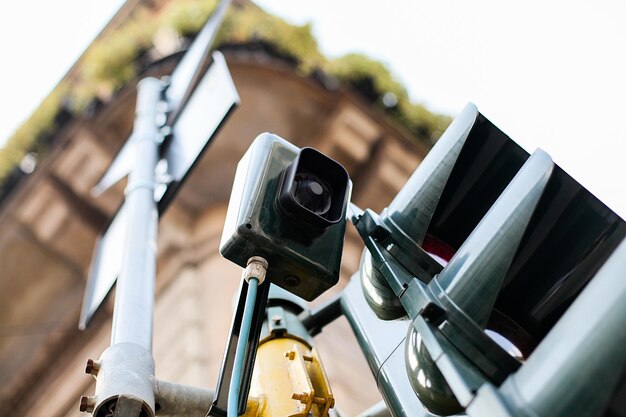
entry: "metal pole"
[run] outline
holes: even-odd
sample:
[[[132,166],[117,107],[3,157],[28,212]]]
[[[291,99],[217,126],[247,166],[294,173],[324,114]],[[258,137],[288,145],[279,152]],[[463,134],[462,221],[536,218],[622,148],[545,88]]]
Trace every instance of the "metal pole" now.
[[[139,82],[133,138],[136,158],[126,189],[126,203],[128,218],[124,254],[116,294],[111,343],[98,362],[97,371],[93,374],[97,377],[96,394],[91,400],[95,417],[109,416],[114,409],[116,417],[153,417],[155,413],[154,382],[154,361],[152,355],[152,337],[156,259],[156,234],[158,218],[157,207],[154,198],[155,176],[154,172],[158,159],[158,147],[159,129],[157,125],[158,106],[162,92],[162,83],[154,78],[147,78]]]
[[[162,83],[154,78],[147,78],[138,83],[138,94],[134,129],[135,165],[129,176],[126,192],[126,205],[128,212],[128,226],[121,272],[117,284],[111,344],[126,343],[134,343],[152,351],[152,330],[156,257],[157,207],[154,198],[155,176],[154,172],[158,159],[158,145],[157,140],[159,133],[156,120],[162,89]]]
[[[172,383],[158,380],[156,383],[156,400],[160,407],[159,412],[159,416],[177,417],[205,417],[212,403],[215,391],[206,389],[179,384]]]
[[[407,320],[380,320],[368,304],[361,286],[359,276],[355,274],[348,285],[344,290],[341,300],[343,312],[350,325],[375,379],[379,390],[394,417],[423,417],[430,416],[422,405],[410,384],[404,357],[404,349],[408,326],[412,323]]]

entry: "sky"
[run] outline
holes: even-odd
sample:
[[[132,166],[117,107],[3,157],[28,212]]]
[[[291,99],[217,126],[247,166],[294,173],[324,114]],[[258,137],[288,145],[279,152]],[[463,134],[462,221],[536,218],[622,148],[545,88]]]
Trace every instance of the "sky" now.
[[[626,164],[623,160],[626,153],[626,42],[626,0],[504,2],[495,0],[395,0],[387,2],[364,0],[318,0],[314,2],[301,0],[258,0],[261,7],[294,23],[311,23],[323,53],[331,57],[358,51],[384,62],[407,88],[413,100],[453,116],[470,100],[486,117],[530,152],[539,147],[549,152],[555,161],[620,215],[626,218]],[[0,78],[5,80],[0,107],[0,144],[24,120],[69,68],[122,2],[118,0],[59,0],[54,2],[21,0],[13,3],[0,14],[0,47],[7,59],[0,67]]]

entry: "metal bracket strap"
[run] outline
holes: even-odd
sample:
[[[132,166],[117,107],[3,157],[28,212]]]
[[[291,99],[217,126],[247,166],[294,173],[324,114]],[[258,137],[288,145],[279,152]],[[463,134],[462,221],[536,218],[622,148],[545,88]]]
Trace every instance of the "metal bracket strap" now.
[[[220,371],[212,405],[207,416],[222,417],[226,416],[227,405],[230,383],[235,356],[235,352],[239,336],[246,298],[248,284],[245,280],[241,280],[237,305],[233,318],[225,352]],[[266,310],[269,292],[270,282],[266,280],[258,289],[253,315],[254,319],[251,327],[248,345],[246,349],[246,358],[244,363],[242,383],[240,389],[240,397],[238,401],[238,410],[239,416],[245,412],[258,345]]]
[[[400,242],[383,223],[378,215],[370,209],[367,209],[356,216],[352,216],[351,220],[364,241],[366,237],[370,237],[379,243],[379,247],[387,254],[396,259],[406,270],[410,272],[422,282],[427,283],[431,281],[433,277],[441,271],[443,267],[418,245],[411,245],[407,247],[406,243]]]

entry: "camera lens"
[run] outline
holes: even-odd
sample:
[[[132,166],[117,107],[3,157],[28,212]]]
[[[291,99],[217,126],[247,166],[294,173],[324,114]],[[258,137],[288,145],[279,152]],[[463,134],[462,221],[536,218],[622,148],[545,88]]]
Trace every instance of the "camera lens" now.
[[[345,220],[345,212],[349,196],[350,179],[347,173],[341,165],[312,148],[303,148],[298,155],[282,173],[280,188],[278,195],[278,206],[282,213],[295,227],[306,231],[303,237],[310,238],[318,235],[331,226]]]
[[[295,200],[302,206],[308,210],[318,215],[322,215],[328,212],[331,206],[331,196],[326,184],[314,175],[310,174],[301,174],[296,176],[295,180],[296,184],[294,195]]]

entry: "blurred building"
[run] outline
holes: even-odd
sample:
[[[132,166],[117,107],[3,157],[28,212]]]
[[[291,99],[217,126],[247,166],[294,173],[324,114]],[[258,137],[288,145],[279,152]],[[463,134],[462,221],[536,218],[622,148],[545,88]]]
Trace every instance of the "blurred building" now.
[[[230,322],[233,295],[239,284],[240,268],[221,258],[218,247],[236,164],[253,139],[262,132],[274,132],[298,145],[315,147],[346,166],[354,183],[353,201],[360,206],[380,210],[392,199],[430,147],[356,92],[319,73],[304,75],[291,59],[264,42],[227,43],[222,47],[241,98],[241,106],[228,121],[160,222],[158,245],[158,267],[154,354],[158,379],[207,387],[214,387]],[[29,160],[6,181],[0,204],[0,402],[3,415],[42,417],[80,416],[78,402],[80,395],[93,393],[94,379],[83,372],[87,358],[97,358],[109,344],[113,296],[109,298],[86,332],[77,331],[77,322],[94,242],[108,218],[114,214],[122,199],[124,182],[95,199],[89,194],[130,132],[133,120],[136,77],[107,97],[93,101],[83,112],[60,111],[55,117],[55,128],[45,135],[45,152],[41,151],[36,170],[27,175]],[[352,416],[380,399],[374,381],[345,320],[336,321],[316,338],[337,399],[337,407]],[[348,225],[340,288],[357,268],[362,247],[353,228]],[[131,1],[122,8],[101,36],[111,33],[140,6],[156,12],[162,5],[160,1]],[[169,73],[179,55],[156,59],[147,50],[143,75]],[[76,76],[76,67],[65,78],[70,81]]]

